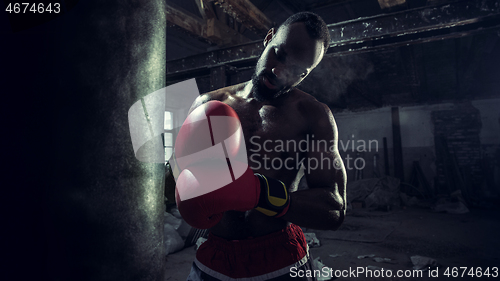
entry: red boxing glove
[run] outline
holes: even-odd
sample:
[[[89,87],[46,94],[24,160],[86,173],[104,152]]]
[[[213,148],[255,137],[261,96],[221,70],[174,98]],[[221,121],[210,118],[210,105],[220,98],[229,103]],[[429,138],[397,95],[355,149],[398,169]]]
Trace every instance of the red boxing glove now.
[[[184,220],[193,227],[201,229],[206,229],[212,227],[220,221],[224,212],[230,210],[249,210],[254,208],[257,204],[259,200],[259,183],[253,172],[250,168],[240,177],[231,183],[206,194],[185,200],[181,200],[178,192],[179,188],[204,189],[203,183],[205,178],[217,177],[218,168],[214,169],[211,166],[192,166],[183,170],[179,176],[177,181],[176,198],[178,208]]]
[[[187,118],[180,130],[175,143],[175,151],[176,163],[180,172],[176,182],[176,200],[179,211],[186,222],[194,227],[201,229],[210,228],[219,222],[224,212],[230,210],[246,211],[254,208],[269,216],[281,216],[287,211],[290,202],[286,188],[282,182],[259,175],[254,175],[253,171],[248,167],[244,139],[238,116],[230,106],[218,101],[211,101],[196,108]]]
[[[175,144],[175,155],[179,171],[194,163],[207,162],[205,161],[212,160],[225,162],[227,157],[228,159],[247,163],[245,144],[239,118],[235,111],[229,106],[219,101],[210,101],[194,109],[185,120],[177,136]],[[241,174],[245,171],[241,171]]]

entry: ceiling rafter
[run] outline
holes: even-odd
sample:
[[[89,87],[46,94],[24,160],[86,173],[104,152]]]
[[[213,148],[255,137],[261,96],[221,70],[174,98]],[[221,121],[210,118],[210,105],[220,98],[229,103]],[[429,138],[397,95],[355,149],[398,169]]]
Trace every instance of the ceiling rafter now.
[[[183,29],[192,35],[199,37],[205,38],[204,33],[204,25],[205,25],[204,21],[193,15],[189,14],[189,13],[176,8],[166,3],[166,16],[167,24],[174,25],[179,27]]]
[[[378,2],[380,6],[381,9],[388,9],[404,5],[406,4],[406,0],[378,0]]]
[[[221,6],[227,14],[231,16],[235,19],[243,24],[246,28],[251,30],[257,33],[266,33],[274,25],[272,21],[267,18],[267,16],[248,0],[207,0]]]
[[[206,19],[211,19],[216,17],[216,15],[213,9],[213,2],[209,0],[194,0],[203,19],[208,20]]]
[[[207,19],[202,19],[180,9],[167,4],[166,7],[166,15],[167,23],[178,27],[186,31],[193,36],[206,41],[222,46],[236,45],[239,44],[248,43],[250,40],[235,30],[216,19],[215,17],[210,18],[209,19],[206,12]]]
[[[500,0],[487,0],[479,2],[471,0],[456,2],[424,7],[386,14],[365,18],[361,18],[328,25],[331,38],[328,56],[336,56],[366,52],[452,38],[457,38],[500,29]],[[262,42],[253,42],[248,44],[232,47],[177,60],[167,62],[167,76],[171,77],[183,75],[187,73],[204,69],[215,65],[228,64],[248,63],[257,59],[262,49]]]

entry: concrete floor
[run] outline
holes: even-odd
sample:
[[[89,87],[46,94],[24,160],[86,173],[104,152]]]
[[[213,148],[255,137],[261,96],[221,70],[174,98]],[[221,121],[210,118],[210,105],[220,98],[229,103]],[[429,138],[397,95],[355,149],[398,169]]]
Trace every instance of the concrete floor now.
[[[305,230],[305,232],[315,232],[321,243],[320,247],[310,248],[314,259],[319,257],[325,265],[335,270],[352,270],[356,271],[358,267],[376,266],[385,270],[391,270],[395,276],[397,270],[412,270],[413,265],[409,257],[417,255],[433,258],[438,262],[437,273],[439,277],[428,277],[429,271],[423,272],[423,277],[399,277],[369,278],[363,274],[353,277],[339,277],[331,280],[446,280],[450,279],[473,280],[500,280],[500,278],[468,276],[452,278],[444,275],[446,268],[459,267],[467,267],[467,273],[471,267],[481,267],[484,272],[488,266],[493,274],[493,267],[498,267],[500,276],[500,210],[473,210],[469,213],[458,215],[443,213],[434,213],[430,209],[418,208],[408,208],[388,212],[356,210],[348,214],[342,227],[337,231],[323,231]],[[194,246],[167,256],[167,281],[185,281],[195,255]],[[378,257],[391,259],[390,263],[382,262],[377,262],[370,258],[359,259],[358,256],[373,254]],[[459,269],[459,275],[463,271]]]

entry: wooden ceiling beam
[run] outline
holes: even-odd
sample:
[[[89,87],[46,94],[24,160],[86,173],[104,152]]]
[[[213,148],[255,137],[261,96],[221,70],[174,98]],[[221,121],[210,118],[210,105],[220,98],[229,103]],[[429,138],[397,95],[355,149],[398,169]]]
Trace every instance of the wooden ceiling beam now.
[[[195,2],[198,8],[200,13],[205,20],[211,19],[216,17],[215,13],[213,9],[213,2],[209,0],[195,0]]]
[[[327,56],[339,56],[400,47],[404,46],[467,36],[474,34],[496,31],[500,29],[500,0],[487,0],[480,2],[474,0],[458,1],[429,7],[424,7],[366,18],[361,18],[328,25],[331,38],[330,45]],[[188,57],[167,62],[167,77],[179,77],[188,73],[222,64],[231,64],[255,62],[261,54],[263,47],[260,41]]]
[[[388,9],[406,4],[406,0],[378,0],[379,6],[380,4],[381,9]]]
[[[167,4],[166,5],[166,16],[167,24],[174,25],[179,27],[194,36],[199,37],[205,38],[204,33],[205,24],[203,20],[188,14]]]
[[[182,11],[169,5],[166,5],[166,13],[167,23],[179,27],[187,32],[191,35],[208,42],[216,44],[219,46],[223,47],[231,45],[236,45],[250,42],[250,40],[238,32],[214,18],[210,18],[206,20],[202,20],[195,16]]]
[[[248,0],[207,0],[214,2],[222,7],[227,14],[231,16],[235,19],[243,24],[246,28],[251,30],[257,33],[265,33],[273,26],[273,22],[267,18],[267,16],[263,13],[254,5]]]
[[[212,40],[219,42],[218,45],[222,46],[237,45],[250,42],[250,40],[239,33],[235,30],[226,25],[215,18],[207,19],[206,32],[207,39]]]

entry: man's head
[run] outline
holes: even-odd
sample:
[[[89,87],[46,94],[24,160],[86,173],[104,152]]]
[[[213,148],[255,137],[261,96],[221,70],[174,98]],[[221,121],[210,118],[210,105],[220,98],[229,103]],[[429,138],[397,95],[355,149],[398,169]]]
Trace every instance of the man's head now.
[[[314,13],[304,12],[293,15],[284,22],[277,30],[273,28],[268,32],[264,40],[264,44],[265,48],[258,61],[256,67],[252,80],[253,87],[252,88],[253,96],[260,101],[271,100],[289,91],[295,87],[318,65],[327,49],[329,42],[329,35],[327,27],[323,20]]]

